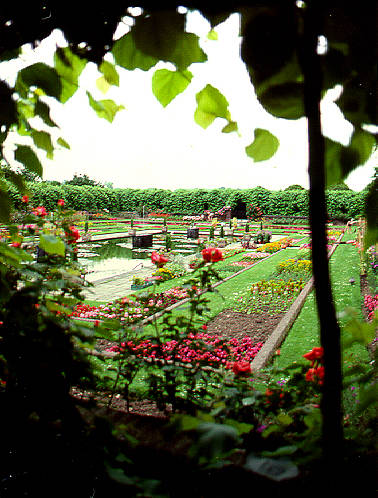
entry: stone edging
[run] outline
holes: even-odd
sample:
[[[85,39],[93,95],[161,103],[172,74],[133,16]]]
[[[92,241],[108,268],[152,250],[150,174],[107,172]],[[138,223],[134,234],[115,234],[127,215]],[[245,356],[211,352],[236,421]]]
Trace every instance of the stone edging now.
[[[313,288],[314,280],[312,276],[295,300],[290,308],[263,346],[251,363],[251,371],[257,371],[266,366],[277,349],[283,342],[299,314],[308,296]],[[344,229],[328,254],[328,259],[330,259],[338,246],[346,230]]]

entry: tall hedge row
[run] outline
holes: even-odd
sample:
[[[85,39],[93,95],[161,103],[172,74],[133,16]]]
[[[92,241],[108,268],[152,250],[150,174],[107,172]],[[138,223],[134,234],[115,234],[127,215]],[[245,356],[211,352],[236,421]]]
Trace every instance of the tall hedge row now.
[[[265,215],[281,215],[308,216],[308,190],[270,191],[261,187],[249,189],[233,189],[229,188],[211,189],[178,189],[173,191],[161,189],[140,189],[122,188],[112,189],[100,187],[65,185],[58,186],[41,183],[29,183],[33,205],[44,205],[49,211],[54,209],[59,198],[64,199],[67,207],[79,210],[98,211],[106,209],[112,212],[139,210],[143,205],[146,212],[160,210],[169,213],[188,215],[201,213],[206,209],[216,211],[227,204],[233,208],[242,203],[258,205]],[[346,220],[363,215],[366,191],[359,192],[351,191],[335,191],[331,190],[326,193],[329,218]],[[16,209],[20,204],[20,196],[12,188],[11,193]]]

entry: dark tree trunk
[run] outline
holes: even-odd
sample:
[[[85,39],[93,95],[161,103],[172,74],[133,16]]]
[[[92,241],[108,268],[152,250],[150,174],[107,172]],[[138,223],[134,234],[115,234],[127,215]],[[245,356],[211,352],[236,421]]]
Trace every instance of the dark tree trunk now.
[[[321,130],[320,104],[322,83],[319,57],[317,53],[318,37],[321,33],[322,19],[322,2],[317,1],[307,2],[304,15],[304,32],[301,56],[301,63],[304,75],[304,94],[305,111],[308,121],[309,163],[309,172],[310,188],[309,192],[310,206],[310,221],[312,236],[313,269],[317,307],[320,325],[320,338],[324,351],[324,360],[325,374],[321,407],[323,422],[323,452],[326,474],[331,473],[333,477],[337,478],[337,470],[341,468],[343,453],[342,449],[343,443],[341,398],[342,384],[340,338],[340,331],[336,316],[330,280],[327,252],[326,223],[327,215],[325,193],[325,145]]]

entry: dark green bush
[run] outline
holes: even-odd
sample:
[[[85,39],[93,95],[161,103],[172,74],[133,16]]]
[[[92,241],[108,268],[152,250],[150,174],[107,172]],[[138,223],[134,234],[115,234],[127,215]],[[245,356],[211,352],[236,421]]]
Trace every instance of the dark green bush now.
[[[249,189],[233,189],[229,188],[211,189],[178,189],[173,191],[166,189],[113,189],[95,186],[54,185],[44,182],[32,182],[28,186],[34,205],[44,205],[47,210],[53,210],[59,198],[65,199],[67,208],[94,212],[102,210],[107,210],[111,212],[122,211],[142,211],[144,206],[144,213],[159,210],[168,213],[185,215],[202,214],[205,209],[215,212],[224,206],[229,205],[233,209],[239,207],[244,203],[246,207],[250,204],[258,205],[265,216],[278,215],[284,217],[308,217],[308,190],[288,189],[281,191],[270,191],[261,187]],[[358,192],[350,190],[328,190],[326,194],[329,219],[346,220],[363,215],[366,191]],[[20,198],[15,189],[10,187],[9,193],[16,208],[20,207]]]

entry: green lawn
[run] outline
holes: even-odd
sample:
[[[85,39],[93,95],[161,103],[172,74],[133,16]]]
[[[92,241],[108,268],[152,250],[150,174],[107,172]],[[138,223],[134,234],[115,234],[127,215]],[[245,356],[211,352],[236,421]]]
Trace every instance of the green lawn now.
[[[362,319],[361,306],[361,299],[359,283],[359,255],[354,245],[343,244],[337,248],[330,261],[330,268],[332,287],[336,310],[338,314],[351,307],[357,311],[358,317]],[[314,291],[309,296],[297,319],[280,349],[281,355],[275,358],[274,364],[278,367],[284,367],[299,361],[307,362],[302,357],[307,351],[320,344],[319,328]],[[344,351],[344,363],[348,364],[360,361],[365,362],[369,359],[366,348],[360,345],[356,345]],[[341,328],[345,327],[346,318],[340,317],[339,322]],[[345,234],[343,241],[351,238],[351,234]],[[352,286],[349,281],[353,277],[356,283]]]

